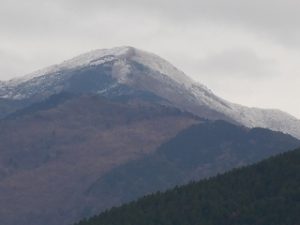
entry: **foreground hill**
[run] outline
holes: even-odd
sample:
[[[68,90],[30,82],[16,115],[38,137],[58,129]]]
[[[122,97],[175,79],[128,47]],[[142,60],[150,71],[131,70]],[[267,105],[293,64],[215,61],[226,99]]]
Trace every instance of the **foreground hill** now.
[[[244,225],[248,224],[255,225],[298,225],[300,221],[300,149],[263,161],[255,165],[240,169],[237,169],[225,174],[206,180],[173,189],[163,193],[154,194],[118,208],[114,208],[90,219],[79,223],[76,225],[182,225],[186,224],[191,225]]]
[[[138,91],[147,92],[165,100],[165,103],[182,110],[190,112],[203,118],[218,120],[224,120],[249,127],[261,127],[290,134],[296,137],[300,138],[300,121],[294,117],[278,110],[267,110],[256,108],[251,108],[231,103],[217,96],[205,86],[194,81],[182,72],[165,60],[151,53],[146,52],[130,47],[121,47],[111,49],[97,50],[84,54],[62,63],[36,72],[24,77],[6,82],[0,82],[0,117],[4,117],[10,113],[55,94],[63,92],[84,93],[92,93],[108,97],[119,96]]]

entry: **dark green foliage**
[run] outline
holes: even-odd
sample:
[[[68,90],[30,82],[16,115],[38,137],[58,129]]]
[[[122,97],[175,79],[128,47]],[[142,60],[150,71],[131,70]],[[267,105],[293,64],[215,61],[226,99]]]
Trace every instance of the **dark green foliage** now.
[[[139,200],[105,212],[88,220],[82,221],[76,225],[300,225],[300,149],[263,161],[255,165],[244,168],[234,170],[223,175],[219,175],[213,178],[194,183],[181,187],[177,187],[164,193],[157,193],[144,197]]]

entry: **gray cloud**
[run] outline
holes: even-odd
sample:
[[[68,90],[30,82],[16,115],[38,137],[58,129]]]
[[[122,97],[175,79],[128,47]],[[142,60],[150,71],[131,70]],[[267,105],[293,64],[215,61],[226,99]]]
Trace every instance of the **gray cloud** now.
[[[142,12],[145,16],[151,14],[155,16],[160,16],[161,19],[167,19],[181,23],[187,23],[188,21],[203,20],[215,21],[224,25],[237,26],[243,29],[250,29],[259,35],[266,36],[287,45],[295,44],[299,46],[300,29],[300,17],[299,15],[300,1],[296,0],[254,0],[250,1],[246,0],[212,0],[208,1],[202,0],[189,0],[185,1],[179,0],[151,0],[153,1],[137,0],[123,1],[119,0],[103,1],[90,0],[84,1],[74,0],[65,0],[60,2],[65,9],[78,15],[82,14],[96,14],[100,12],[104,9],[114,12],[123,11],[130,13]]]
[[[199,62],[198,66],[200,74],[206,74],[214,76],[223,77],[233,77],[240,78],[257,79],[277,75],[277,64],[275,60],[271,59],[263,59],[256,55],[253,51],[246,49],[231,49],[212,55],[207,56],[207,57]]]
[[[38,30],[49,35],[54,30],[61,33],[65,29],[72,33],[72,29],[75,33],[81,27],[86,25],[92,21],[95,23],[99,18],[109,21],[109,17],[122,20],[123,17],[136,15],[143,23],[143,17],[148,18],[171,21],[181,25],[191,22],[204,21],[212,21],[220,24],[220,26],[236,26],[241,29],[250,30],[258,35],[265,36],[280,42],[286,45],[299,45],[300,31],[300,18],[299,13],[300,1],[296,0],[254,0],[250,1],[246,0],[212,0],[208,1],[202,0],[189,0],[185,1],[179,0],[154,0],[150,1],[140,0],[130,0],[126,1],[116,0],[105,1],[88,0],[84,1],[78,0],[62,0],[44,1],[30,0],[21,2],[14,0],[2,0],[0,12],[0,24],[3,30],[29,34],[34,31]]]
[[[15,75],[21,74],[23,69],[29,66],[29,62],[24,58],[19,56],[18,54],[13,54],[15,53],[8,52],[2,49],[2,51],[0,48],[0,76],[2,79],[6,79],[12,76],[12,75],[17,76]]]

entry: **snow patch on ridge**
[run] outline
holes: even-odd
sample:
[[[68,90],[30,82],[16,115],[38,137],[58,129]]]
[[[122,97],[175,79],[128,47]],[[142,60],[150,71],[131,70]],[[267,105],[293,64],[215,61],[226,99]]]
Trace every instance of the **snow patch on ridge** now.
[[[128,64],[123,60],[118,60],[113,64],[112,71],[112,77],[116,79],[120,84],[128,84],[129,82],[128,75],[130,72],[130,65]]]
[[[16,78],[5,82],[5,85],[11,86],[15,86],[33,79],[33,78],[40,77],[45,75],[59,73],[60,71],[74,69],[91,65],[91,66],[95,66],[101,64],[112,61],[117,57],[126,54],[126,53],[129,49],[129,47],[116,47],[118,48],[96,50],[86,53],[69,60],[63,62],[63,63],[56,65],[51,66],[41,70],[39,70],[20,78]]]

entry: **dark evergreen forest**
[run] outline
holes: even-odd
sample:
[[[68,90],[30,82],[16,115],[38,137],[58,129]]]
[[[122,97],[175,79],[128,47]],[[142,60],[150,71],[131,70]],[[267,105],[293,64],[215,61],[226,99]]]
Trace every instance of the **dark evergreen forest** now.
[[[254,165],[242,168],[198,182],[194,182],[184,186],[175,188],[162,193],[158,192],[117,208],[113,208],[95,217],[80,222],[75,225],[300,225],[300,149],[298,149],[263,161]]]

